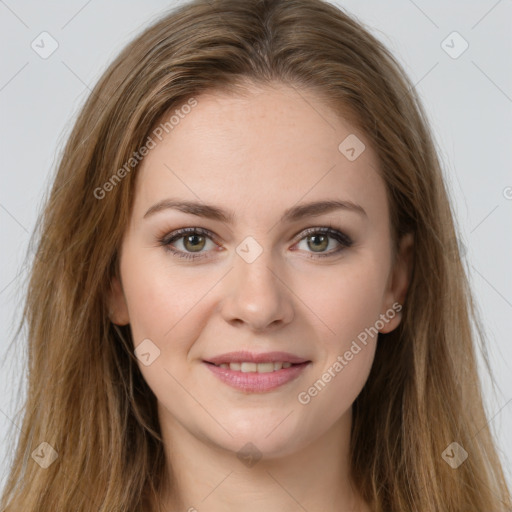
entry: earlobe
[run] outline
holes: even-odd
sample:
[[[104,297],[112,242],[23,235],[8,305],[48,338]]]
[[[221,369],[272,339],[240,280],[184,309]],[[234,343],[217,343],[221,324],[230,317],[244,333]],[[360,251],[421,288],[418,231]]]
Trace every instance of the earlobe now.
[[[113,323],[120,326],[129,324],[129,318],[128,309],[120,280],[117,276],[113,276],[107,300],[107,304],[109,317],[112,322]]]
[[[406,233],[400,241],[399,248],[397,253],[389,287],[386,294],[387,298],[385,305],[387,312],[393,311],[388,315],[385,311],[384,314],[390,319],[379,332],[386,333],[393,331],[400,323],[402,316],[402,310],[405,299],[410,283],[412,273],[414,238],[412,233]]]

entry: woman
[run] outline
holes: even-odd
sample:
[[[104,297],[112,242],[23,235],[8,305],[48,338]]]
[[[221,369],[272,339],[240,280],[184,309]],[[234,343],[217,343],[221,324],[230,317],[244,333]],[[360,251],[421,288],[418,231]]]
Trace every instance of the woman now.
[[[345,13],[320,0],[257,1],[195,1],[170,13],[129,44],[104,74],[83,109],[68,142],[40,226],[40,237],[23,316],[29,328],[30,368],[28,394],[19,443],[1,504],[3,511],[219,510],[504,511],[511,507],[510,497],[485,414],[478,382],[471,322],[474,316],[471,294],[459,254],[451,209],[425,114],[405,73],[381,43]]]

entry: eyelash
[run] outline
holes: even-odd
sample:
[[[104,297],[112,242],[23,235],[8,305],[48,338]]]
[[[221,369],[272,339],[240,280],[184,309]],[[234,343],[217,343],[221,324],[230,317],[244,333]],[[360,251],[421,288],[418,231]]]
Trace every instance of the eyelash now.
[[[171,243],[187,235],[203,235],[209,238],[215,243],[214,237],[212,233],[206,229],[193,227],[195,228],[183,228],[158,238],[158,244],[177,257],[188,260],[193,260],[204,257],[202,253],[193,254],[172,248]],[[330,226],[323,227],[309,228],[303,231],[304,236],[299,239],[297,243],[308,237],[315,234],[328,235],[342,245],[339,248],[326,253],[310,253],[309,257],[314,259],[330,257],[338,254],[346,248],[351,247],[353,243],[352,239],[347,235]]]

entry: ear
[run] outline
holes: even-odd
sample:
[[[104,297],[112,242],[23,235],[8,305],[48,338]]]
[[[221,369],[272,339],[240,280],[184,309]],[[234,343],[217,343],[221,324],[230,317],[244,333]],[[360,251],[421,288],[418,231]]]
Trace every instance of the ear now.
[[[414,238],[412,233],[408,233],[403,235],[400,241],[393,268],[388,281],[381,317],[385,316],[384,327],[378,331],[385,334],[392,331],[400,324],[402,316],[401,312],[410,282],[412,271]],[[393,315],[390,314],[393,310]]]
[[[120,325],[125,325],[129,324],[129,316],[128,309],[120,280],[117,276],[113,276],[107,299],[107,308],[108,306],[110,320],[115,324]]]

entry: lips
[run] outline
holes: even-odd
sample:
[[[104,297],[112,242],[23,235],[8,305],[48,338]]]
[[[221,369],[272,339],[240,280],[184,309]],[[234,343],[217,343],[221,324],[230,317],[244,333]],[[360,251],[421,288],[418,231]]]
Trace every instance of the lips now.
[[[306,368],[310,365],[311,361],[289,353],[281,352],[270,352],[257,354],[243,351],[241,352],[233,352],[213,357],[203,361],[206,367],[218,378],[226,384],[241,391],[252,393],[258,393],[272,391],[287,383],[292,381],[299,377]]]

